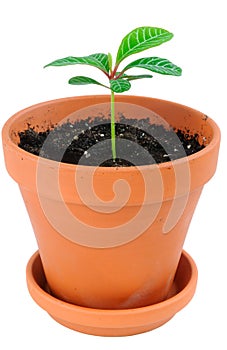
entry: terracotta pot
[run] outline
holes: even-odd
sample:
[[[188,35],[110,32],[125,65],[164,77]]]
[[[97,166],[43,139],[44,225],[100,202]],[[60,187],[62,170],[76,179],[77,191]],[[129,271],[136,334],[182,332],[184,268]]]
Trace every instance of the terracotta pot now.
[[[38,104],[17,113],[7,121],[3,129],[3,142],[6,166],[9,173],[18,183],[34,229],[45,274],[51,293],[56,297],[70,303],[87,307],[107,309],[119,309],[139,307],[153,304],[164,300],[170,291],[182,252],[183,243],[195,208],[204,185],[214,174],[217,162],[220,137],[219,129],[213,121],[200,112],[179,104],[151,98],[131,96],[117,96],[118,109],[130,117],[140,105],[142,111],[137,118],[142,118],[147,112],[150,118],[157,122],[198,133],[200,141],[204,141],[206,145],[204,149],[193,155],[171,162],[156,165],[125,168],[114,168],[75,166],[41,158],[24,151],[18,147],[18,132],[26,128],[28,124],[40,130],[46,129],[48,125],[62,122],[63,118],[82,118],[97,112],[95,105],[100,106],[100,111],[104,113],[108,107],[102,103],[109,103],[109,96],[84,96],[61,99]]]

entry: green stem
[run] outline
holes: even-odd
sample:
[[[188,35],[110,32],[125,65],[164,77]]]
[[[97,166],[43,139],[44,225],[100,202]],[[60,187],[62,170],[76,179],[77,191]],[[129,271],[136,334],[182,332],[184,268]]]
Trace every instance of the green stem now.
[[[116,143],[115,126],[115,98],[114,91],[111,90],[111,139],[112,157],[115,162],[116,156]]]

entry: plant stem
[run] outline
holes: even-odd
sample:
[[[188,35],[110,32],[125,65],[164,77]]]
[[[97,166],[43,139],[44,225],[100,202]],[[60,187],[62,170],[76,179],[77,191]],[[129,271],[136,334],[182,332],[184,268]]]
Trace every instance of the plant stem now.
[[[111,139],[112,157],[115,162],[116,156],[116,143],[115,126],[115,98],[114,91],[111,90]]]
[[[117,66],[116,64],[111,75],[111,79],[113,79],[114,78],[118,68],[119,64]]]

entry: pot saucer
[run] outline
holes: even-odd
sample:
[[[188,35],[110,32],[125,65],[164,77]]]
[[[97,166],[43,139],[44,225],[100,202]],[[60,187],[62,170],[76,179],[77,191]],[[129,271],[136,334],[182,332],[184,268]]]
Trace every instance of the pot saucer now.
[[[168,321],[179,311],[187,305],[192,298],[195,292],[197,279],[197,269],[195,263],[188,253],[183,251],[180,260],[171,291],[168,297],[165,301],[155,304],[143,307],[130,309],[110,310],[87,308],[68,303],[58,299],[49,294],[48,288],[38,250],[30,259],[28,263],[26,272],[28,289],[30,294],[36,303],[47,312],[59,323],[67,327],[77,331],[89,334],[103,336],[124,336],[136,334],[152,330],[164,324]]]

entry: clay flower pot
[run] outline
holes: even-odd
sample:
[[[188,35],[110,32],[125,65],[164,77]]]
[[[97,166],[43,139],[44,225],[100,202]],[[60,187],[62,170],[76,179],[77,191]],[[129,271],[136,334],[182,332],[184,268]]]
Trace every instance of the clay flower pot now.
[[[42,130],[65,119],[86,118],[92,111],[97,112],[97,106],[104,113],[109,105],[109,96],[101,95],[66,98],[37,104],[17,113],[7,121],[3,129],[3,143],[6,167],[9,173],[19,186],[32,223],[38,244],[40,260],[43,270],[39,272],[47,282],[47,290],[37,275],[37,268],[29,266],[28,281],[30,292],[36,301],[49,312],[49,308],[36,298],[43,293],[50,298],[49,307],[53,299],[64,301],[65,307],[64,322],[58,321],[72,328],[95,334],[116,335],[130,334],[154,328],[150,326],[127,332],[122,330],[127,325],[121,325],[120,333],[96,331],[70,323],[66,314],[70,304],[74,310],[81,307],[81,313],[96,309],[104,312],[110,310],[141,310],[155,304],[162,305],[174,294],[172,289],[182,253],[183,245],[192,216],[204,185],[214,174],[217,162],[220,139],[219,129],[213,121],[200,112],[185,106],[171,102],[151,98],[132,96],[117,96],[116,100],[119,111],[131,116],[136,108],[141,108],[142,112],[136,116],[141,119],[148,110],[150,119],[185,130],[199,134],[199,140],[207,144],[205,148],[193,155],[166,163],[135,167],[109,168],[66,164],[32,155],[18,147],[18,132],[26,129],[27,125]],[[193,295],[196,283],[196,268],[191,267],[190,271],[194,271],[193,284],[187,302]],[[31,270],[36,269],[35,278]],[[157,322],[157,326],[164,322]]]

